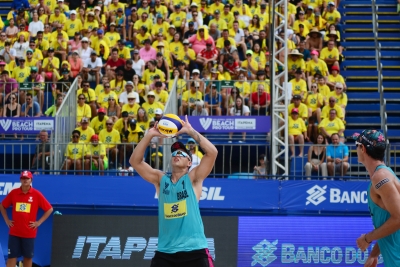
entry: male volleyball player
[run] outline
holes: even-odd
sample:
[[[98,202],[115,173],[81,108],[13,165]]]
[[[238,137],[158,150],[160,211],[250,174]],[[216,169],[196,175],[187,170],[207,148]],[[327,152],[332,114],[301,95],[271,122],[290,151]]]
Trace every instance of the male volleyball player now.
[[[383,257],[385,267],[400,267],[400,184],[399,180],[391,169],[384,164],[384,157],[386,146],[385,138],[382,133],[376,130],[365,130],[360,134],[355,134],[354,138],[356,141],[358,161],[363,164],[369,173],[371,182],[368,191],[368,204],[373,223],[375,229],[369,233],[363,234],[357,239],[357,245],[363,252],[367,249],[372,241],[377,241],[364,265],[366,267],[372,267],[377,266],[379,253],[381,253]]]
[[[171,161],[172,171],[170,175],[165,174],[159,170],[151,168],[147,163],[143,161],[145,151],[153,137],[163,137],[158,131],[156,126],[150,129],[136,147],[130,159],[130,163],[135,170],[147,181],[151,183],[155,186],[158,197],[159,234],[158,247],[150,267],[212,267],[213,263],[208,251],[208,248],[198,204],[202,191],[202,185],[204,180],[210,173],[214,165],[218,152],[215,146],[204,137],[192,128],[186,116],[186,120],[178,134],[187,134],[194,139],[204,152],[204,155],[200,164],[189,172],[188,171],[193,162],[190,153],[186,148],[184,144],[180,142],[175,142],[171,147],[172,157]]]

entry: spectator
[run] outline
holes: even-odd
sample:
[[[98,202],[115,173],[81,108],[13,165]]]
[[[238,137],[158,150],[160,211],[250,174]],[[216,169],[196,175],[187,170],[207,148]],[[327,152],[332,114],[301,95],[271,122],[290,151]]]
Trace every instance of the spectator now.
[[[187,141],[186,145],[187,149],[191,154],[192,160],[192,164],[190,167],[189,172],[200,164],[200,162],[203,157],[203,153],[200,151],[198,146],[196,142],[193,138],[189,138]]]
[[[289,81],[292,85],[292,96],[295,95],[299,95],[303,98],[301,99],[306,99],[307,93],[307,85],[304,79],[302,78],[303,74],[302,70],[299,67],[295,72],[295,78]]]
[[[159,81],[158,80],[155,84],[155,90],[153,90],[154,93],[156,97],[156,101],[161,103],[161,104],[165,105],[168,99],[168,92],[161,87],[163,87],[163,83]]]
[[[163,116],[163,110],[161,108],[157,108],[155,111],[155,115],[153,119],[154,121],[159,122]]]
[[[32,87],[32,90],[27,91],[30,92],[34,97],[34,101],[40,102],[39,103],[41,111],[43,109],[44,101],[44,91],[45,87],[44,78],[39,74],[38,73],[38,68],[35,66],[32,67],[30,67],[30,75],[26,77],[26,78],[24,82],[26,83],[30,83]],[[25,92],[21,92],[22,95]]]
[[[221,116],[221,108],[222,98],[220,94],[219,94],[217,90],[217,86],[214,84],[212,85],[211,86],[211,92],[210,94],[206,94],[205,99],[206,107],[207,111],[210,115],[214,115]]]
[[[150,119],[148,117],[146,112],[144,108],[140,107],[138,110],[137,121],[137,123],[141,129],[145,132],[149,127]]]
[[[86,145],[86,143],[90,142],[92,136],[95,134],[94,129],[89,126],[89,118],[83,117],[81,120],[80,126],[75,129],[76,131],[77,129],[80,133],[80,142],[85,143]]]
[[[135,145],[143,138],[144,134],[142,130],[138,125],[136,120],[134,119],[129,119],[128,122],[128,126],[124,131],[123,135],[122,136],[122,144],[119,150],[120,159],[119,168],[126,168],[126,155],[131,155],[133,151]]]
[[[336,117],[340,118],[342,120],[344,119],[344,115],[342,111],[342,109],[337,103],[336,105],[336,100],[333,96],[329,97],[328,105],[325,105],[322,110],[321,115],[321,119],[328,118],[329,118],[329,114],[331,109],[337,110],[336,111]]]
[[[269,85],[270,81],[266,79],[266,75],[265,71],[261,70],[258,70],[256,74],[256,80],[251,83],[251,93],[258,92],[258,89],[259,85],[263,85],[264,89],[265,92],[270,93],[270,87]]]
[[[256,78],[256,74],[259,69],[259,64],[253,59],[252,54],[253,56],[253,51],[251,50],[247,50],[246,53],[246,60],[243,61],[240,67],[246,70],[248,79],[254,79]]]
[[[39,104],[33,100],[33,97],[31,93],[27,93],[25,101],[27,101],[22,105],[21,112],[21,117],[39,117],[41,116],[41,112]]]
[[[21,93],[18,94],[18,84],[16,80],[12,78],[9,78],[9,72],[5,70],[4,69],[1,73],[0,84],[0,104],[2,104],[7,101],[9,100],[9,98],[12,94],[17,95],[21,95]],[[25,99],[20,99],[21,103],[25,102]],[[18,99],[16,101],[18,104]]]
[[[126,65],[125,64],[125,60],[118,57],[118,50],[117,48],[113,48],[111,52],[111,56],[108,60],[106,64],[105,63],[106,75],[108,76],[109,80],[111,80],[115,78],[115,72],[117,68],[117,67]]]
[[[90,119],[92,117],[91,108],[88,104],[85,103],[86,99],[84,94],[78,94],[78,98],[77,113],[77,125],[79,126],[81,121],[83,117],[89,118]]]
[[[127,103],[122,105],[122,112],[126,111],[129,115],[129,118],[132,119],[137,117],[137,112],[140,107],[140,106],[136,101],[137,94],[133,93],[135,92],[130,92],[127,96]],[[121,99],[120,102],[121,104]]]
[[[157,50],[152,47],[151,46],[151,41],[150,39],[146,39],[145,41],[144,39],[144,47],[139,50],[139,54],[141,59],[146,63],[152,60],[155,60],[156,58]]]
[[[293,108],[297,108],[298,110],[299,115],[303,120],[307,120],[310,114],[308,114],[308,109],[306,105],[302,103],[301,104],[301,99],[302,99],[300,95],[294,95],[292,99],[293,101],[293,103],[289,104],[288,109],[288,114],[291,114],[291,112]]]
[[[29,67],[37,67],[39,68],[43,58],[42,52],[38,49],[35,48],[36,45],[34,41],[31,41],[29,45],[30,47],[26,52],[26,65]]]
[[[135,84],[131,81],[127,81],[125,87],[125,91],[120,94],[119,99],[119,104],[122,106],[128,103],[128,95],[134,95],[135,101],[136,104],[140,104],[139,98],[139,94],[137,92],[133,91],[134,85]]]
[[[112,127],[115,125],[112,119],[108,119],[106,122],[106,128],[100,131],[99,138],[100,142],[102,142],[105,146],[106,151],[106,155],[110,158],[110,163],[113,164],[117,162],[118,149],[118,145],[121,143],[121,139],[120,132]]]
[[[242,73],[238,75],[239,80],[234,85],[239,91],[241,96],[246,100],[246,99],[248,100],[249,99],[251,90],[250,89],[250,85],[246,80],[246,78],[244,74]]]
[[[122,40],[118,40],[117,45],[118,43],[117,49],[118,47],[118,51],[119,57],[125,60],[131,59],[130,50],[129,48],[125,46],[125,42]]]
[[[122,70],[117,70],[116,72],[116,76],[114,80],[111,80],[110,84],[111,90],[117,94],[119,96],[123,93],[127,83],[124,79],[124,71]]]
[[[199,84],[194,83],[196,82],[191,82],[190,86],[190,90],[185,91],[182,96],[182,103],[180,109],[179,107],[179,112],[181,116],[184,115],[192,113],[190,111],[194,109],[195,109],[195,101],[198,99],[203,99],[203,95],[202,94],[199,90]]]
[[[29,28],[28,30],[30,34],[31,37],[36,37],[38,31],[44,31],[44,24],[39,20],[38,13],[33,11],[32,20],[29,24]]]
[[[331,138],[333,134],[337,134],[342,137],[345,129],[345,127],[341,119],[336,116],[337,114],[335,109],[331,109],[329,113],[329,117],[328,118],[324,118],[319,125],[319,129],[326,139],[327,139],[328,143],[332,142]]]
[[[91,109],[91,113],[92,117],[96,116],[97,114],[96,100],[97,98],[94,90],[90,88],[90,84],[89,81],[83,81],[82,84],[82,89],[78,89],[77,94],[78,96],[82,94],[85,96],[85,103],[89,105]]]
[[[192,36],[188,39],[191,44],[192,44],[192,48],[195,52],[197,55],[202,51],[206,49],[206,45],[208,41],[209,44],[210,42],[212,47],[215,47],[214,41],[212,37],[210,36],[207,28],[203,25],[204,26],[200,26],[197,32],[197,34]]]
[[[164,105],[159,102],[155,101],[155,93],[152,91],[150,91],[147,95],[147,102],[143,103],[142,106],[146,111],[150,119],[153,119],[155,116],[155,110],[158,108],[162,110],[164,110]]]
[[[213,47],[213,43],[211,40],[207,40],[206,43],[206,48],[201,51],[197,56],[196,62],[200,64],[204,67],[210,62],[214,62],[218,57],[218,51],[214,48]]]
[[[106,155],[106,151],[105,146],[103,143],[99,142],[99,136],[96,134],[91,137],[91,141],[87,146],[86,144],[86,149],[84,159],[84,170],[100,170],[100,175],[103,176],[104,174],[104,170],[108,170],[108,159]]]
[[[140,77],[142,77],[143,73],[145,70],[145,65],[146,65],[144,60],[140,58],[139,52],[138,50],[134,50],[133,53],[132,67],[136,74]]]
[[[54,56],[54,47],[53,49],[52,47],[48,49],[46,58],[44,58],[42,66],[42,75],[47,81],[51,81],[56,82],[56,77],[55,73],[57,72],[60,67],[60,62],[58,58]]]
[[[346,175],[350,165],[348,161],[348,156],[349,154],[348,147],[339,140],[340,138],[339,134],[335,133],[331,135],[332,144],[328,145],[326,154],[327,158],[327,163],[326,163],[329,176],[333,176],[339,173],[341,177]]]
[[[18,37],[18,40],[14,43],[13,48],[15,49],[17,58],[24,58],[26,51],[29,47],[29,41],[25,36],[24,34],[20,34]],[[24,25],[20,25],[20,30],[22,30],[24,29]]]
[[[187,23],[187,29],[184,34],[184,38],[187,39],[197,34],[197,29],[202,25],[198,25],[198,23],[196,22],[190,21],[190,22]],[[196,12],[194,12],[194,14],[197,18],[198,17],[198,13]],[[195,23],[196,23],[196,27],[195,24]]]
[[[250,99],[251,115],[256,116],[265,116],[269,107],[270,101],[270,96],[269,94],[265,92],[264,85],[260,84],[259,86],[258,84],[258,91],[251,94]]]
[[[330,97],[334,97],[336,101],[336,105],[337,104],[342,108],[343,116],[343,121],[344,119],[345,114],[345,110],[348,101],[347,94],[343,92],[344,88],[343,84],[339,83],[336,83],[335,86],[335,90],[331,92],[328,96]]]
[[[18,58],[19,66],[14,68],[12,72],[13,73],[12,76],[18,83],[23,83],[30,74],[31,69],[29,68],[31,67],[26,66],[25,61],[26,61],[24,57]]]
[[[336,89],[334,88],[336,84],[337,83],[341,83],[343,86],[345,91],[347,89],[346,86],[343,76],[339,74],[340,70],[338,66],[334,65],[331,69],[331,73],[328,77],[327,85],[332,89]]]
[[[16,38],[19,31],[18,27],[15,25],[15,21],[14,18],[10,18],[12,19],[9,19],[9,25],[6,29],[5,32],[7,36],[8,39],[13,40]],[[14,52],[16,53],[15,49]],[[11,46],[11,41],[10,44]]]
[[[255,179],[262,178],[266,178],[267,169],[268,167],[266,164],[267,161],[266,158],[265,154],[260,154],[258,158],[258,162],[259,166],[254,166],[254,170],[253,173]]]
[[[330,88],[327,86],[325,82],[325,78],[321,76],[320,76],[316,79],[318,79],[318,88],[319,92],[323,95],[324,105],[327,105],[328,103],[329,96],[328,96],[330,92]]]
[[[322,35],[319,31],[319,29],[315,27],[310,31],[308,35],[309,37],[306,41],[306,49],[310,50],[311,51],[315,50],[321,53],[322,55],[323,45],[323,40]]]
[[[340,13],[336,10],[334,2],[329,2],[327,8],[323,13],[322,18],[326,20],[327,21],[327,25],[328,27],[333,24],[334,25],[339,25],[341,17]]]
[[[307,82],[309,86],[309,90],[313,81],[313,77],[318,70],[327,81],[327,76],[329,75],[328,70],[326,63],[318,58],[319,53],[315,50],[314,49],[311,53],[312,60],[311,58],[311,60],[307,62],[306,69]]]
[[[306,42],[304,38],[302,38],[299,43],[299,47],[298,51],[302,54],[303,54],[303,58],[305,62],[307,62],[311,59],[311,55],[309,50],[307,49],[306,48]]]
[[[84,62],[90,59],[91,55],[91,54],[93,51],[93,50],[89,45],[89,39],[87,37],[83,37],[81,41],[81,48],[78,49],[80,58],[81,58],[82,62]]]
[[[86,153],[86,147],[84,142],[80,142],[81,131],[77,130],[72,131],[72,142],[70,142],[67,146],[65,153],[66,158],[62,169],[65,170],[74,170],[78,171],[82,170],[83,164],[83,160]],[[77,174],[81,174],[79,171]]]
[[[118,98],[117,94],[113,91],[111,91],[110,87],[110,83],[106,81],[103,87],[105,89],[98,95],[97,96],[97,102],[98,106],[108,109],[110,102],[109,100],[111,96],[115,104],[118,104]],[[115,103],[116,101],[117,103]]]
[[[121,106],[116,103],[117,101],[117,97],[115,97],[112,95],[111,94],[108,98],[108,105],[107,112],[107,116],[112,119],[114,123],[117,121],[121,114]]]
[[[49,157],[51,152],[51,148],[50,146],[48,132],[45,130],[41,130],[39,134],[39,138],[41,143],[36,145],[35,152],[35,153],[32,160],[32,170],[38,170],[40,169],[45,170],[49,170],[50,168],[50,161]]]
[[[10,62],[15,60],[17,54],[15,49],[13,48],[11,48],[11,44],[9,41],[5,41],[4,46],[4,48],[0,50],[0,55],[2,55],[3,56],[6,63],[9,64]],[[2,38],[3,36],[5,37],[7,36],[3,33],[1,33]],[[9,25],[9,27],[7,29],[11,27]]]
[[[102,107],[100,108],[99,108],[97,113],[98,115],[92,119],[90,123],[90,127],[94,130],[95,134],[99,134],[101,130],[105,129],[106,127],[106,121],[109,119],[107,115],[106,117],[106,109]]]
[[[238,96],[235,101],[235,105],[230,109],[229,115],[232,116],[249,116],[250,112],[250,110],[248,106],[244,105],[243,100],[240,96]],[[239,140],[239,143],[244,143],[246,139],[246,132],[243,132],[242,135],[242,140]],[[231,131],[229,134],[229,143],[232,143],[232,138],[233,134]]]
[[[43,56],[46,57],[48,56],[49,42],[45,39],[44,38],[44,32],[42,31],[38,31],[37,34],[36,38],[35,43],[38,49],[41,51]],[[46,32],[48,28],[49,30],[49,25],[45,25],[45,30]]]
[[[55,117],[57,112],[59,109],[63,101],[63,95],[59,94],[56,96],[56,100],[55,104],[50,107],[46,110],[44,114],[48,117]]]
[[[291,115],[288,120],[288,126],[289,144],[291,152],[291,157],[295,157],[295,149],[294,144],[297,143],[299,144],[299,157],[303,157],[304,146],[304,142],[309,140],[308,136],[307,135],[307,131],[304,120],[302,120],[299,116],[299,109],[294,107],[291,111]]]
[[[309,117],[307,129],[309,138],[311,139],[316,138],[318,130],[317,124],[318,125],[321,121],[321,108],[323,105],[323,96],[318,91],[318,87],[316,83],[314,83],[310,86],[312,91],[308,94],[306,99],[305,100],[305,104],[307,105],[308,109],[308,114],[312,115]]]
[[[133,64],[133,63],[132,59],[128,59],[125,64],[126,65],[117,67],[116,71],[119,72],[123,71],[123,79],[126,81],[131,81],[133,77],[136,73],[134,69],[132,68]]]
[[[195,103],[195,109],[193,110],[191,115],[194,116],[208,116],[207,108],[206,110],[204,106],[204,101],[202,100],[197,100]]]
[[[326,155],[325,138],[322,134],[319,134],[316,139],[316,140],[313,145],[309,148],[308,153],[308,161],[305,166],[305,174],[307,179],[310,179],[310,176],[312,172],[317,172],[318,176],[322,175],[322,177],[326,177],[327,173],[326,164],[324,163]]]
[[[288,69],[290,76],[291,77],[295,76],[295,75],[300,68],[301,72],[301,78],[305,78],[304,77],[303,71],[304,72],[306,68],[305,62],[303,59],[303,54],[298,51],[297,49],[293,49],[289,54],[288,61]]]
[[[335,42],[333,41],[328,41],[328,46],[322,49],[320,55],[320,59],[325,61],[326,64],[329,69],[330,69],[334,66],[339,66],[339,51],[335,46]]]

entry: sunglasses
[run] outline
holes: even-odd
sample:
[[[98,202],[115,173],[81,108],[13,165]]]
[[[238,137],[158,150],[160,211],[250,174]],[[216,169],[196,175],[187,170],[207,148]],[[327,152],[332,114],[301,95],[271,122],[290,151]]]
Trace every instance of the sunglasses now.
[[[146,97],[150,98],[155,98],[155,96],[150,96],[152,95]]]
[[[6,37],[6,35],[0,35],[2,37]]]
[[[89,87],[89,85],[83,85],[83,87]]]
[[[110,88],[110,86],[104,86],[104,88]]]
[[[336,115],[336,113],[330,113],[330,115]]]
[[[80,100],[85,100],[85,98],[80,98],[82,97],[78,98]]]
[[[340,88],[336,87],[335,89],[338,90],[342,90],[344,88]]]
[[[108,101],[115,101],[115,99],[108,99]]]
[[[311,86],[311,88],[317,88],[317,86]]]
[[[334,100],[330,100],[328,101],[332,103],[333,102],[337,102]]]
[[[113,123],[106,123],[106,125],[113,125]]]
[[[135,101],[135,98],[129,98],[128,101]]]
[[[190,159],[190,158],[188,154],[182,151],[178,150],[176,151],[175,151],[170,155],[173,157],[181,157],[188,158],[189,161]]]
[[[71,137],[75,138],[79,138],[81,136],[77,135],[74,135]]]

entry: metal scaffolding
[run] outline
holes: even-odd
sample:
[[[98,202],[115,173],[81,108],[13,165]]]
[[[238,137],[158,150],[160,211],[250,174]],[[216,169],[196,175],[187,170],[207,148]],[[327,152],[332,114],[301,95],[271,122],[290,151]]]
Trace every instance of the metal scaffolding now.
[[[283,177],[289,175],[288,144],[288,134],[287,123],[288,113],[287,109],[289,102],[289,96],[287,92],[292,91],[287,89],[289,85],[288,80],[287,60],[288,56],[288,50],[286,45],[288,16],[287,14],[288,8],[287,0],[279,0],[281,1],[272,0],[270,3],[271,24],[270,31],[270,50],[272,53],[270,57],[271,75],[271,118],[272,122],[271,137],[271,175],[278,175]],[[279,37],[279,33],[283,31],[285,33],[284,38]],[[283,44],[280,48],[276,45],[276,40]],[[285,54],[282,61],[281,58],[281,53]],[[274,67],[277,66],[280,70],[278,74],[275,73],[279,71]]]

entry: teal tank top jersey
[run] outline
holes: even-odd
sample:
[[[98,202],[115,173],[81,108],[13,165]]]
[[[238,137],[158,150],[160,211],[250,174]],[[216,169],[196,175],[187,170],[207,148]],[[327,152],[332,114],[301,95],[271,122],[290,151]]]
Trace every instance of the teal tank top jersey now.
[[[193,189],[189,175],[185,174],[176,184],[172,183],[170,176],[164,175],[161,180],[158,201],[159,228],[158,251],[166,253],[172,253],[204,249],[208,248],[207,241],[204,232],[204,228],[200,213],[197,199]]]
[[[383,257],[384,261],[384,267],[396,267],[400,266],[400,230],[396,231],[396,232],[377,241],[379,245],[380,251]],[[373,202],[370,196],[370,191],[372,184],[370,183],[368,190],[368,204],[373,223],[375,229],[379,227],[385,223],[390,217],[390,213],[387,211],[381,208]],[[396,178],[399,179],[389,167],[381,165],[376,168],[376,171],[383,168],[388,170],[393,173]]]

